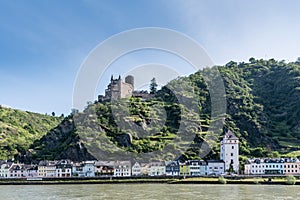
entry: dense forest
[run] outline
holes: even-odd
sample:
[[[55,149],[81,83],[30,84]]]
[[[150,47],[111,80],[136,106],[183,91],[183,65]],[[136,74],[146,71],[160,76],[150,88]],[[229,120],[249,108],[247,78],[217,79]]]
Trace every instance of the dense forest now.
[[[95,159],[114,159],[114,155],[118,156],[121,150],[125,155],[144,155],[144,158],[155,160],[214,158],[219,158],[219,141],[226,130],[232,130],[240,139],[240,146],[241,162],[247,157],[261,157],[300,156],[300,146],[298,142],[300,138],[300,65],[296,62],[287,63],[283,61],[256,59],[252,58],[247,62],[236,63],[232,61],[223,66],[216,66],[201,70],[187,77],[181,77],[171,81],[155,93],[155,98],[144,100],[137,98],[121,99],[117,101],[98,102],[90,103],[83,112],[73,112],[65,118],[59,118],[8,109],[0,108],[0,117],[1,147],[0,154],[2,159],[14,157],[23,160],[29,160],[69,158],[74,160]],[[214,108],[213,94],[219,92],[220,99],[224,98],[225,109],[217,113]],[[220,73],[226,94],[222,95],[222,87],[213,84]],[[209,152],[205,152],[205,147],[210,145]],[[215,139],[216,143],[208,141]]]

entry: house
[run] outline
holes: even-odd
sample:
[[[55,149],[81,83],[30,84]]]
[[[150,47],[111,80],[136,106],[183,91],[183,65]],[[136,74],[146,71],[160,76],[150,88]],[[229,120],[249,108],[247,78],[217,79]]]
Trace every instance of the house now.
[[[141,169],[142,169],[140,164],[138,162],[134,162],[136,163],[132,166],[132,176],[138,176],[142,175]]]
[[[207,175],[221,175],[225,173],[225,162],[222,160],[208,160],[207,163]]]
[[[300,163],[298,159],[296,158],[285,158],[284,161],[284,174],[287,175],[295,175],[300,174]]]
[[[220,160],[223,160],[225,164],[225,171],[239,173],[239,140],[229,129],[225,134],[220,144]]]
[[[114,174],[114,168],[115,162],[113,161],[96,161],[94,165],[94,172],[95,176],[113,176]]]
[[[83,163],[79,162],[76,162],[72,164],[72,176],[79,177],[83,177],[85,176],[83,168]]]
[[[280,158],[281,159],[277,158],[269,158],[264,160],[265,166],[265,174],[284,174],[284,159]]]
[[[27,176],[26,172],[26,168],[25,168],[24,164],[22,164],[16,163],[18,164],[13,163],[9,168],[8,170],[9,172],[8,177],[12,178],[16,178],[25,177]]]
[[[166,175],[166,168],[164,162],[150,162],[149,165],[150,170],[150,174],[148,175],[153,176],[162,176]]]
[[[129,161],[116,161],[114,167],[114,176],[119,177],[131,176],[131,162]]]
[[[59,161],[55,166],[56,168],[55,175],[56,173],[56,177],[71,177],[72,175],[72,165],[70,160],[63,160]]]
[[[188,165],[186,165],[186,162],[182,162],[184,163],[179,163],[180,171],[180,176],[189,176],[190,174],[190,170],[189,172],[190,169]]]
[[[95,161],[84,161],[83,164],[83,168],[84,176],[87,177],[93,177],[95,176],[95,172],[94,167]]]
[[[43,160],[45,161],[40,161],[38,165],[38,177],[55,177],[56,175],[56,166],[55,166],[57,162],[58,161],[53,161]]]
[[[254,158],[256,159],[247,159],[245,163],[244,170],[244,174],[249,175],[254,175],[265,174],[265,166],[264,159],[258,158]]]
[[[166,171],[166,175],[169,176],[178,176],[180,175],[179,162],[177,161],[165,161]]]
[[[186,164],[189,169],[189,175],[192,176],[200,176],[200,160],[188,160],[186,163]]]
[[[2,165],[1,163],[0,172],[0,178],[8,178],[10,176],[9,173],[9,169],[12,163],[3,163]]]
[[[206,162],[202,160],[200,160],[200,176],[208,175],[207,174],[208,169],[207,162]]]
[[[27,165],[29,166],[25,166],[26,172],[26,176],[29,177],[38,177],[38,167],[37,165],[31,166],[33,165]]]

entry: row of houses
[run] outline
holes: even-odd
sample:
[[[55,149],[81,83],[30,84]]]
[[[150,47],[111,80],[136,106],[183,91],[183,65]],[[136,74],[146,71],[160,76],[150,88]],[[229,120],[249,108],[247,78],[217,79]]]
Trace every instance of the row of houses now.
[[[0,178],[42,177],[85,177],[108,176],[120,177],[141,176],[195,176],[216,175],[225,174],[225,163],[221,160],[210,160],[206,161],[200,160],[190,160],[185,162],[173,161],[168,161],[144,163],[135,162],[133,165],[130,161],[94,161],[72,162],[69,160],[63,160],[59,161],[42,161],[37,165],[26,165],[21,163],[5,162],[1,164],[0,174]]]
[[[17,163],[13,163],[5,162],[1,164],[0,174],[0,178],[35,177],[71,177],[75,176],[82,177],[109,176],[121,177],[132,176],[194,176],[217,175],[225,174],[225,172],[238,173],[239,169],[239,140],[231,131],[227,131],[224,136],[220,144],[220,160],[209,160],[205,161],[201,160],[191,160],[183,162],[175,161],[168,161],[144,163],[125,161],[94,161],[72,162],[70,160],[52,161],[42,161],[36,165],[28,165]]]
[[[244,174],[247,175],[258,175],[271,174],[292,175],[300,175],[300,161],[296,158],[250,158],[252,159],[247,159],[244,168]]]

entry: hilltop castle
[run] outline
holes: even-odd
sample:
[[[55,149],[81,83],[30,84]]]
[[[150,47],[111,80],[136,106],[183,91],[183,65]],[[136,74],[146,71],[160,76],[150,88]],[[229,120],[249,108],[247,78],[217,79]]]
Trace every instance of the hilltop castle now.
[[[122,98],[128,98],[134,96],[134,97],[138,97],[144,99],[149,99],[153,97],[154,97],[154,95],[142,90],[140,91],[134,91],[134,78],[131,74],[125,77],[125,83],[120,76],[116,79],[115,80],[112,74],[110,82],[105,91],[105,95],[99,95],[98,97],[98,101],[100,102],[110,100],[114,101],[115,100]]]

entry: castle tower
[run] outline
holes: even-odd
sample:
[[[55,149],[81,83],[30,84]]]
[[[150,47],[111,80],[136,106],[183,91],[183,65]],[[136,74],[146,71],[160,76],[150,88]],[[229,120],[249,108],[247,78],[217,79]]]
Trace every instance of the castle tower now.
[[[133,89],[134,89],[134,77],[131,75],[129,75],[125,77],[125,83],[131,84]]]
[[[220,159],[224,161],[225,163],[225,171],[233,172],[238,173],[239,171],[239,139],[229,130],[228,130],[222,140],[220,146]]]

